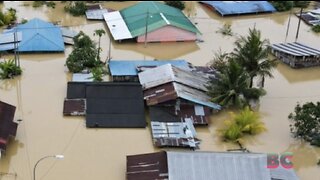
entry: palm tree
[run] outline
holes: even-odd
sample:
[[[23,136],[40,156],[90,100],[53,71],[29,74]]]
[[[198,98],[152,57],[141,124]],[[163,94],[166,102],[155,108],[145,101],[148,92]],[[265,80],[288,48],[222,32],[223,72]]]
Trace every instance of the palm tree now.
[[[250,77],[250,83],[249,87],[253,87],[253,81],[254,77],[259,76],[262,78],[262,88],[264,85],[264,80],[265,76],[273,77],[271,70],[277,65],[276,60],[269,60],[268,55],[270,51],[269,45],[269,41],[265,39],[261,41],[261,35],[260,31],[255,29],[249,29],[249,35],[245,37],[241,36],[235,43],[234,53],[232,51],[232,55],[243,68],[249,73]]]
[[[222,71],[217,74],[217,79],[215,79],[211,80],[207,88],[208,88],[208,95],[213,98],[211,100],[216,103],[218,103],[223,106],[233,106],[242,107],[245,103],[246,105],[245,99],[243,95],[243,93],[247,88],[248,90],[249,82],[248,80],[249,78],[248,72],[247,74],[242,67],[233,60],[229,60],[228,65]]]
[[[94,31],[94,36],[97,35],[99,36],[98,49],[98,53],[97,58],[100,62],[100,53],[101,47],[100,49],[101,36],[106,33],[104,29],[98,29]]]

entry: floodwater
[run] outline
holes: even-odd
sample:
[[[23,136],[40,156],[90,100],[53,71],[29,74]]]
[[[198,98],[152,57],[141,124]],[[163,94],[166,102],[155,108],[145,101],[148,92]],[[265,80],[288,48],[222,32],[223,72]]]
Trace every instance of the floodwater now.
[[[67,84],[71,76],[64,65],[67,57],[73,47],[67,47],[65,53],[55,54],[29,54],[20,56],[23,75],[12,80],[0,80],[0,99],[4,101],[17,106],[15,120],[22,119],[18,127],[17,137],[9,143],[6,155],[0,160],[0,172],[9,174],[0,177],[7,180],[32,180],[33,167],[37,160],[46,155],[61,154],[65,156],[64,160],[45,159],[37,168],[37,179],[54,180],[58,179],[83,180],[125,180],[126,164],[126,155],[154,152],[161,150],[153,147],[150,128],[142,129],[86,129],[84,118],[74,117],[62,117],[63,101],[66,95]],[[188,2],[185,12],[202,32],[201,38],[205,42],[191,43],[149,43],[144,48],[144,44],[111,42],[111,56],[114,60],[169,59],[184,59],[196,65],[205,65],[211,60],[214,53],[219,50],[230,52],[233,48],[233,43],[238,35],[246,35],[249,28],[255,27],[261,31],[263,37],[269,39],[271,43],[293,42],[295,38],[298,20],[293,14],[291,18],[289,33],[286,39],[286,33],[289,16],[288,12],[282,13],[228,17],[222,18],[196,2]],[[265,88],[268,94],[261,99],[259,110],[261,117],[268,130],[260,135],[244,139],[244,146],[253,152],[274,153],[293,152],[293,159],[294,167],[299,177],[304,180],[320,180],[320,167],[315,164],[320,158],[320,149],[294,139],[290,136],[288,114],[292,112],[297,102],[320,101],[320,67],[295,70],[279,62],[278,67],[273,71],[274,78],[266,80]],[[24,18],[30,19],[36,17],[53,22],[59,22],[63,25],[78,31],[82,30],[97,42],[99,38],[92,35],[95,29],[106,28],[105,22],[88,21],[83,17],[75,18],[63,12],[63,4],[58,3],[56,10],[44,7],[35,9],[31,6],[26,6],[27,2],[7,1],[2,5],[3,9],[13,7],[17,9],[19,19]],[[238,147],[234,144],[222,142],[216,130],[222,127],[224,120],[229,118],[228,110],[212,115],[210,126],[197,128],[198,136],[202,141],[200,147],[200,151],[224,151]],[[302,22],[298,42],[302,42],[320,49],[320,36],[310,31],[310,27]],[[235,37],[225,37],[215,32],[225,23],[231,24]],[[135,2],[107,2],[102,5],[109,8],[120,9],[131,5]],[[102,57],[107,58],[109,45],[109,35],[102,36]]]

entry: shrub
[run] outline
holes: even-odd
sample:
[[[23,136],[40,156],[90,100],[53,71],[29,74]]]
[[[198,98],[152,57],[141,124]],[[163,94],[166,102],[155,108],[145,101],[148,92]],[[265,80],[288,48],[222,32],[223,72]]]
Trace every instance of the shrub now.
[[[22,69],[15,64],[14,59],[9,59],[9,60],[4,62],[0,62],[0,78],[3,79],[13,78],[14,76],[21,75],[22,71]]]
[[[231,26],[230,24],[224,24],[222,28],[218,28],[220,29],[216,32],[223,34],[223,35],[232,36],[233,35],[232,31]]]
[[[274,6],[276,10],[281,12],[282,11],[286,11],[292,9],[292,8],[294,4],[293,5],[293,1],[270,1],[270,3]]]
[[[180,1],[165,1],[165,4],[176,8],[181,10],[185,9],[185,3]]]
[[[87,9],[85,2],[79,1],[69,1],[68,6],[67,4],[64,8],[66,12],[68,12],[74,16],[79,16],[84,15]]]
[[[320,25],[316,25],[312,27],[312,31],[317,32],[315,33],[319,33],[320,31]]]
[[[222,129],[223,137],[227,140],[235,142],[239,140],[242,136],[246,134],[253,135],[258,134],[266,130],[265,126],[264,125],[260,120],[260,118],[259,114],[250,110],[249,107],[245,107],[238,115],[234,115],[232,112],[232,119],[230,120],[226,120],[225,122],[226,128]]]

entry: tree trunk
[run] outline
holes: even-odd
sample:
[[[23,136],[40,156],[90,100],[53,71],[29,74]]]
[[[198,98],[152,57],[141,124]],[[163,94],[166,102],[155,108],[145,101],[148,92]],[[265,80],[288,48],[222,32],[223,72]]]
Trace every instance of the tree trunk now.
[[[98,44],[99,43],[98,50],[98,54],[97,57],[98,55],[97,60],[100,61],[100,44],[101,36],[99,36],[99,40]]]
[[[252,88],[253,84],[253,80],[254,76],[251,76],[250,79],[250,86],[248,87]]]
[[[263,89],[264,88],[265,78],[263,74],[262,79],[261,85]]]

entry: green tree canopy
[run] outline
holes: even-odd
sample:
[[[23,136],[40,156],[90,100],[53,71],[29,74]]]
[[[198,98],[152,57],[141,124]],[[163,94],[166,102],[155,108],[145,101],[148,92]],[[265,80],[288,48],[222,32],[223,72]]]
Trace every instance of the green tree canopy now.
[[[207,87],[208,91],[208,95],[212,98],[212,102],[217,103],[225,107],[234,106],[239,107],[243,107],[247,105],[251,99],[257,100],[261,96],[265,94],[264,89],[250,88],[249,83],[250,77],[248,73],[237,63],[236,63],[234,59],[229,59],[225,67],[221,69],[223,70],[217,74],[217,78],[210,81]]]
[[[74,72],[75,73],[80,72],[86,69],[89,69],[94,68],[100,65],[102,63],[96,59],[97,57],[98,52],[93,41],[90,39],[91,38],[81,31],[78,35],[74,37],[74,49],[68,57],[66,63],[67,66],[70,72]]]
[[[241,36],[235,43],[235,47],[232,53],[233,58],[249,73],[250,77],[250,87],[254,86],[253,85],[253,78],[259,75],[262,79],[262,88],[264,85],[264,80],[265,76],[273,77],[271,72],[273,68],[277,66],[276,60],[269,60],[268,57],[270,50],[269,45],[269,41],[265,39],[261,41],[261,35],[260,31],[254,28],[255,29],[249,29],[249,36]]]
[[[297,104],[294,110],[294,113],[290,113],[288,117],[292,122],[292,124],[290,124],[290,130],[294,137],[297,138],[302,139],[306,141],[311,142],[312,145],[320,146],[320,102],[315,103],[311,102],[309,102],[302,105],[298,104]]]
[[[182,10],[186,9],[185,8],[185,3],[181,1],[165,1],[165,4],[176,8]]]

